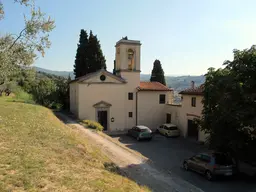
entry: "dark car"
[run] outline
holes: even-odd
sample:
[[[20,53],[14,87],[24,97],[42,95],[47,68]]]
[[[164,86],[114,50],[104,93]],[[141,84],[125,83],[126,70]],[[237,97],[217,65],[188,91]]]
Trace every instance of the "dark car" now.
[[[256,179],[256,161],[240,160],[238,160],[237,167],[237,168],[239,172],[248,176],[255,177]]]
[[[192,170],[204,175],[209,180],[213,180],[215,177],[220,175],[225,176],[230,176],[234,175],[235,169],[235,163],[233,159],[228,155],[224,153],[216,152],[209,152],[205,153],[200,153],[188,159],[184,159],[183,166],[185,170]]]
[[[152,132],[149,128],[145,126],[139,125],[140,126],[136,126],[131,129],[128,130],[128,135],[129,135],[135,138],[139,141],[139,140],[146,139],[151,140],[152,138]]]

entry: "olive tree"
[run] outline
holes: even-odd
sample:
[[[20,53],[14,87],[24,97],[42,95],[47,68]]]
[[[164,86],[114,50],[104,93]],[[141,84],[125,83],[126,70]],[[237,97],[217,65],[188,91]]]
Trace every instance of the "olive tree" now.
[[[26,15],[24,13],[24,26],[18,34],[14,34],[10,33],[0,36],[0,84],[4,84],[10,77],[14,75],[16,70],[23,66],[27,66],[32,64],[36,58],[38,54],[44,56],[45,52],[45,49],[49,48],[51,44],[49,40],[49,33],[55,28],[54,22],[51,18],[46,16],[46,14],[41,11],[40,7],[36,7],[35,0],[14,0],[13,2],[30,10],[30,14]],[[5,10],[4,3],[0,0],[0,23],[4,18],[4,14],[9,10]]]

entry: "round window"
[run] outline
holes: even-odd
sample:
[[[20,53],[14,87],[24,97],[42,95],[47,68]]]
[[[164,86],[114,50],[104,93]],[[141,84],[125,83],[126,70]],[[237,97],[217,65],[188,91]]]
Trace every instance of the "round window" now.
[[[100,78],[101,81],[105,81],[106,77],[105,75],[101,75]]]

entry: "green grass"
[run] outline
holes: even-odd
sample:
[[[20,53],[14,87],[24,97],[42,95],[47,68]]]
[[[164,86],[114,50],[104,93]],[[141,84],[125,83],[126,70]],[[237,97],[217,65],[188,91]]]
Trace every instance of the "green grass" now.
[[[84,191],[88,192],[95,191],[123,192],[130,191],[134,192],[139,191],[150,191],[145,187],[140,187],[134,182],[106,168],[106,164],[111,163],[110,160],[100,153],[100,150],[86,140],[86,137],[80,135],[79,130],[69,128],[56,118],[50,110],[41,106],[17,102],[10,102],[10,98],[2,97],[0,100],[0,192],[9,191],[48,191],[75,192]]]
[[[16,102],[21,102],[34,104],[36,102],[33,100],[33,96],[30,94],[24,91],[21,87],[17,87],[15,90],[14,95],[16,96],[10,96],[5,98],[9,101]]]

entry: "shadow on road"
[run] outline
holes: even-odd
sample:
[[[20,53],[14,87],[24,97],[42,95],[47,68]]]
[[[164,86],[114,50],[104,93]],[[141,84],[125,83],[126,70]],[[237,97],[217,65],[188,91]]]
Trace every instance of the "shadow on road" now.
[[[256,184],[255,180],[243,176],[239,176],[227,178],[226,177],[217,179],[216,181],[212,182],[207,181],[203,176],[193,172],[188,172],[182,169],[182,164],[184,159],[188,158],[197,153],[207,151],[207,147],[198,143],[198,142],[180,137],[178,138],[168,138],[159,134],[155,134],[153,139],[150,141],[138,141],[126,135],[117,135],[112,137],[131,149],[135,150],[151,160],[158,168],[163,170],[171,174],[171,175],[179,177],[185,180],[203,190],[208,192],[216,192],[214,191],[223,192],[251,192],[256,188]]]

